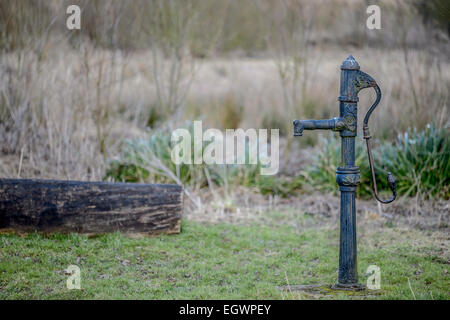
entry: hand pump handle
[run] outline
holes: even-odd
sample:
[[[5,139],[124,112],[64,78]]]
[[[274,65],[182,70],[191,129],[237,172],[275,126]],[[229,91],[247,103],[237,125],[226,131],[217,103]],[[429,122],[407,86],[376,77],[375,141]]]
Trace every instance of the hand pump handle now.
[[[374,110],[378,105],[381,99],[381,91],[377,83],[369,76],[365,73],[361,72],[363,74],[360,76],[368,80],[368,87],[373,87],[375,91],[377,96],[375,101],[369,109],[366,114],[363,123],[363,137],[366,141],[370,170],[371,170],[372,184],[373,189],[375,198],[381,203],[386,204],[393,202],[396,198],[396,181],[394,177],[391,172],[388,172],[387,181],[390,188],[393,194],[391,198],[386,200],[380,199],[377,189],[376,178],[374,169],[373,160],[370,141],[371,137],[368,122],[371,115]]]

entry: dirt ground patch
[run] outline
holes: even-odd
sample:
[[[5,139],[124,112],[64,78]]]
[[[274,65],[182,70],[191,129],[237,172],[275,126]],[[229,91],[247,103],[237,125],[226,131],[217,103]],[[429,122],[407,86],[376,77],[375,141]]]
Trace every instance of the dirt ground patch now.
[[[339,218],[339,197],[329,194],[302,194],[286,198],[282,198],[275,196],[265,196],[244,187],[237,187],[231,192],[227,192],[223,189],[203,192],[199,195],[202,205],[201,209],[195,209],[186,202],[185,218],[196,221],[213,222],[224,222],[238,224],[245,224],[253,222],[273,224],[275,221],[267,220],[267,212],[283,212],[284,220],[277,219],[278,223],[284,223],[294,216],[301,213],[314,216],[316,224],[335,224]],[[384,224],[393,224],[405,227],[446,232],[450,232],[450,211],[449,202],[444,200],[421,200],[414,198],[401,198],[388,205],[381,205],[375,200],[365,200],[357,199],[357,213],[360,224],[369,221]]]

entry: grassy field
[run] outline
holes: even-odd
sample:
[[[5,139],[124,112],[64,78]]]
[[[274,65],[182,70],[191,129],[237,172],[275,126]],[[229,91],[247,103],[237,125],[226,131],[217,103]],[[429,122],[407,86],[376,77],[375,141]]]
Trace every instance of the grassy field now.
[[[289,290],[295,284],[333,284],[337,277],[338,255],[338,206],[335,172],[341,160],[339,140],[323,132],[306,133],[300,140],[292,137],[292,119],[327,119],[339,115],[339,66],[350,53],[379,84],[384,96],[369,123],[374,139],[375,167],[380,191],[389,190],[383,181],[388,170],[396,176],[399,198],[389,206],[376,206],[372,196],[366,151],[362,137],[362,117],[376,97],[370,89],[360,93],[357,151],[362,178],[358,196],[358,239],[360,283],[366,283],[368,265],[381,267],[381,290],[364,293],[371,299],[450,299],[450,286],[449,141],[450,34],[448,28],[448,0],[378,1],[382,12],[382,29],[366,29],[367,0],[209,1],[188,0],[70,1],[82,7],[81,30],[69,30],[66,26],[68,1],[57,0],[0,1],[0,177],[96,181],[117,181],[183,184],[186,196],[182,234],[138,239],[120,233],[91,237],[80,235],[0,234],[0,299],[217,299],[238,298],[247,299],[362,298],[342,292],[310,295]],[[195,120],[203,120],[203,129],[280,129],[280,169],[278,175],[259,177],[259,166],[173,165],[171,135],[174,129],[188,127]],[[65,269],[71,264],[81,267],[81,290],[67,290]],[[288,286],[286,291],[279,291],[276,286]]]
[[[177,235],[137,239],[117,233],[90,238],[76,234],[47,236],[35,234],[20,235],[4,234],[0,236],[0,299],[309,299],[313,298],[340,299],[351,299],[355,297],[344,292],[331,292],[327,295],[311,295],[288,290],[280,291],[277,286],[289,286],[297,284],[333,284],[337,276],[338,254],[338,227],[322,226],[299,229],[280,225],[271,227],[260,225],[204,224],[184,219],[181,234]],[[381,290],[364,292],[365,298],[376,299],[450,299],[449,264],[436,242],[441,240],[435,234],[388,225],[379,230],[368,225],[359,229],[359,274],[361,283],[366,283],[368,265],[375,264],[381,268]],[[81,290],[69,290],[65,287],[68,276],[64,270],[73,263],[81,268]],[[306,214],[297,216],[297,223],[304,225],[315,218]],[[269,212],[268,217],[275,220],[282,212]]]

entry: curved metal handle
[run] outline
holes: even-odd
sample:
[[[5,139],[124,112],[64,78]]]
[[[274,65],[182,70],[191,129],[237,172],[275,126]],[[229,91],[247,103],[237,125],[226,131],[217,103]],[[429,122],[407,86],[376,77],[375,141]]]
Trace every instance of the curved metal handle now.
[[[377,190],[376,178],[374,170],[372,154],[371,149],[370,139],[371,139],[368,123],[370,117],[373,111],[379,103],[381,99],[381,91],[379,87],[375,81],[371,81],[370,86],[374,88],[377,95],[377,97],[375,101],[369,109],[364,119],[363,126],[363,132],[364,136],[363,137],[366,141],[367,148],[370,168],[371,172],[372,180],[372,184],[375,197],[379,202],[386,204],[393,202],[396,198],[396,181],[394,177],[391,172],[388,172],[387,181],[390,188],[393,194],[391,198],[387,200],[383,200],[379,198]]]

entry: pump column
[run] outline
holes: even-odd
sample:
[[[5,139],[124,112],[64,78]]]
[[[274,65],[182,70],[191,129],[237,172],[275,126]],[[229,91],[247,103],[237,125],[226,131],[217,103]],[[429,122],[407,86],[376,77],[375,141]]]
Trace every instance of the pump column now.
[[[337,168],[336,176],[336,180],[339,186],[341,200],[340,207],[340,241],[339,264],[338,281],[336,287],[353,289],[362,287],[358,282],[357,265],[356,220],[355,192],[360,180],[359,169],[355,164],[355,137],[357,133],[357,112],[358,92],[355,83],[360,68],[354,57],[350,56],[341,64],[340,95],[340,117],[345,121],[345,129],[340,131],[341,141],[341,161],[343,166]]]

